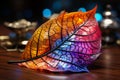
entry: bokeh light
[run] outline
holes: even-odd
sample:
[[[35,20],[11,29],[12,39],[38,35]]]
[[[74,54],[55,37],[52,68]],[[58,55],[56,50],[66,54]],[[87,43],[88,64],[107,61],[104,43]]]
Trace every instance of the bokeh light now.
[[[50,9],[46,8],[47,9],[44,9],[42,13],[43,13],[43,17],[48,18],[52,15],[52,13]]]
[[[98,22],[102,21],[103,17],[102,17],[101,13],[97,13],[96,12],[95,17]]]
[[[54,11],[59,11],[62,7],[61,1],[57,1],[53,2],[53,3],[52,7]]]
[[[83,7],[82,7],[77,10],[79,11],[86,12],[86,9]]]

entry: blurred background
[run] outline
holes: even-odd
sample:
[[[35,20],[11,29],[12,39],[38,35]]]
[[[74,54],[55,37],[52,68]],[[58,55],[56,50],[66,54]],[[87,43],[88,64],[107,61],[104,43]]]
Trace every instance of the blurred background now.
[[[8,35],[7,39],[9,37],[15,41],[16,31],[12,29],[14,29],[17,27],[10,27],[11,24],[7,24],[11,22],[19,21],[18,23],[23,25],[23,23],[25,23],[24,25],[27,26],[27,20],[29,24],[36,28],[40,26],[40,25],[46,21],[54,14],[58,14],[63,10],[67,11],[66,12],[78,11],[82,10],[81,11],[85,12],[91,9],[96,5],[98,5],[98,7],[97,11],[95,15],[96,20],[99,22],[99,25],[102,31],[102,42],[103,46],[114,45],[120,45],[120,0],[2,0],[2,2],[0,2],[0,29],[2,29],[0,33],[0,36],[2,36],[2,38],[0,37],[1,40],[5,40],[4,39],[3,35],[9,34]],[[25,40],[30,38],[32,34],[31,32],[29,33],[28,34],[28,29],[27,31],[23,31],[25,34],[23,35]],[[20,31],[21,31],[21,29],[17,29],[17,34],[18,35],[20,36],[21,34],[18,31]],[[29,23],[36,22],[36,25],[33,25]],[[22,37],[17,37],[17,39],[20,39]],[[24,20],[20,21],[21,19],[25,19]],[[7,28],[9,29],[7,30],[6,30]],[[7,22],[6,24],[4,23]],[[19,27],[22,28],[24,27]],[[31,30],[34,28],[30,29]],[[9,26],[9,28],[7,27]]]
[[[43,18],[44,16],[48,17],[52,15],[54,13],[59,13],[63,10],[68,11],[66,12],[77,11],[81,9],[84,11],[92,9],[97,3],[98,7],[97,12],[98,13],[102,15],[103,15],[103,12],[107,10],[106,7],[109,3],[111,5],[112,9],[117,16],[118,17],[120,17],[120,1],[118,0],[2,0],[2,2],[0,2],[0,21],[1,25],[4,21],[13,21],[24,18],[31,21],[39,21],[37,22],[41,23],[43,22]],[[45,13],[45,10],[49,12],[47,13]],[[50,13],[49,11],[50,9]],[[49,10],[46,10],[47,9]]]

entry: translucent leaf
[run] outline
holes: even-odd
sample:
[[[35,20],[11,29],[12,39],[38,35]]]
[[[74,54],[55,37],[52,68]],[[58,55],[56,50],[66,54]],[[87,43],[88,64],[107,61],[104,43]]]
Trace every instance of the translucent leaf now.
[[[85,71],[86,72],[88,71],[86,67],[90,64],[95,60],[96,60],[99,55],[100,55],[101,41],[101,33],[97,22],[94,17],[95,12],[97,7],[95,7],[95,8],[87,12],[74,12],[68,13],[64,12],[60,14],[57,18],[50,20],[40,26],[35,32],[32,37],[29,41],[22,55],[22,60],[15,62],[19,62],[19,65],[24,66],[28,68],[34,69],[45,70],[43,69],[55,72],[61,72],[68,71],[77,72],[81,72]]]

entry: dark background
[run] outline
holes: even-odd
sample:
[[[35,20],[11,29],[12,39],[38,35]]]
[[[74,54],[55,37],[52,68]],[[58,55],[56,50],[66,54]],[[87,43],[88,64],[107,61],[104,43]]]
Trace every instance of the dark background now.
[[[81,7],[85,7],[87,11],[88,10],[92,9],[97,3],[98,7],[97,12],[101,13],[102,15],[103,11],[105,11],[107,3],[111,5],[113,10],[116,11],[118,19],[120,16],[120,0],[1,0],[0,5],[0,24],[4,24],[2,23],[6,21],[11,21],[11,22],[16,20],[24,18],[25,19],[32,21],[38,21],[40,24],[44,22],[43,19],[42,12],[44,8],[48,8],[51,9],[52,13],[58,13],[63,10],[66,10],[67,12],[76,11]],[[61,4],[59,5],[53,5],[55,4]]]

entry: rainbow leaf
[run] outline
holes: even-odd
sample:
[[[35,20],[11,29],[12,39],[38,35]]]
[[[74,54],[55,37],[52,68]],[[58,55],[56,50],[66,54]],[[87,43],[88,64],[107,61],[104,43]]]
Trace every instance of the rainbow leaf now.
[[[90,64],[95,60],[96,60],[99,55],[100,55],[101,41],[101,33],[97,22],[94,16],[97,7],[95,7],[95,8],[87,12],[72,12],[70,13],[62,12],[57,18],[53,19],[50,20],[40,26],[35,32],[32,37],[29,41],[22,55],[22,60],[18,61],[15,62],[19,63],[19,65],[27,67],[33,69],[47,70],[55,72],[62,72],[66,71],[79,72],[88,71],[86,67]]]

